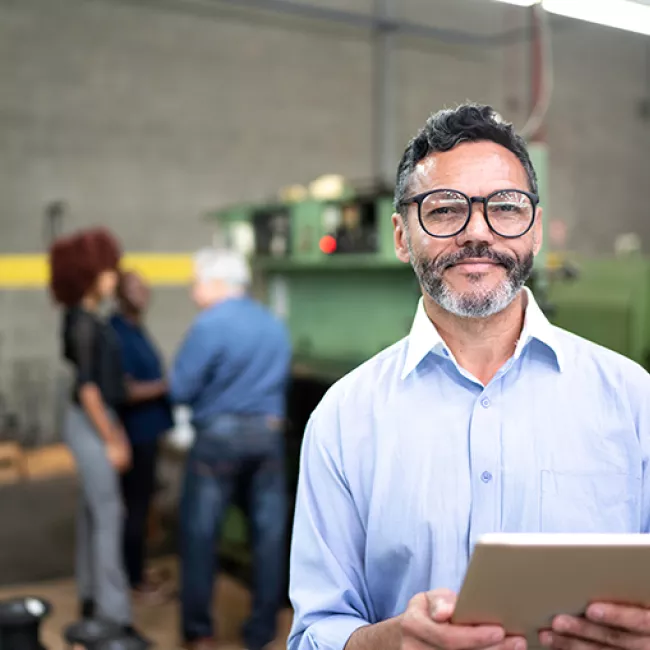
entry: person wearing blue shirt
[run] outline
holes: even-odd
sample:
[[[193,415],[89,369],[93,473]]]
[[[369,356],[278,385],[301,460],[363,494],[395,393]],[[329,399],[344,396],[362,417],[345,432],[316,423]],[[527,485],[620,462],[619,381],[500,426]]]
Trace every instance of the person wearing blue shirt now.
[[[196,255],[193,299],[201,311],[190,328],[175,358],[170,374],[170,393],[174,402],[191,406],[196,438],[188,458],[180,515],[182,635],[185,647],[194,650],[216,648],[215,633],[211,616],[216,547],[225,513],[239,484],[246,486],[252,545],[254,579],[252,613],[242,632],[248,650],[261,650],[275,638],[277,614],[282,604],[287,507],[283,428],[291,360],[290,340],[285,325],[260,304],[246,295],[251,273],[244,258],[234,251],[206,249]]]
[[[312,414],[303,441],[290,564],[290,596],[295,612],[288,650],[431,650],[526,649],[526,640],[492,625],[462,626],[451,623],[455,602],[477,538],[490,532],[559,533],[650,533],[650,375],[635,362],[551,325],[524,286],[542,242],[542,216],[535,173],[524,140],[488,106],[468,104],[434,114],[409,144],[398,168],[393,222],[395,249],[400,261],[412,264],[423,293],[409,335],[334,384]],[[593,603],[579,619],[561,611],[547,630],[540,630],[539,645],[560,650],[650,647],[650,610],[610,603]]]
[[[168,596],[165,585],[147,575],[145,571],[145,560],[148,516],[155,487],[157,461],[160,437],[173,427],[173,420],[161,358],[156,346],[144,325],[144,318],[149,304],[150,292],[148,287],[140,276],[132,271],[121,274],[117,295],[120,310],[110,318],[110,322],[119,340],[123,367],[126,378],[127,399],[120,409],[119,415],[132,447],[132,466],[122,477],[122,490],[126,513],[124,532],[124,558],[130,583],[137,599],[153,604],[162,602]]]

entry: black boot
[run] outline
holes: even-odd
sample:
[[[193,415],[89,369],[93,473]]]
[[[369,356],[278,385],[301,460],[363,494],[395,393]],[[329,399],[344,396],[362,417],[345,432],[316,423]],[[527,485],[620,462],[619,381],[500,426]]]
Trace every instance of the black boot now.
[[[152,646],[153,644],[151,640],[147,638],[138,631],[131,625],[128,625],[123,627],[124,631],[125,637],[133,642],[134,647],[139,647],[143,650]]]
[[[95,603],[92,599],[87,599],[82,601],[81,606],[81,619],[91,619],[95,617]]]

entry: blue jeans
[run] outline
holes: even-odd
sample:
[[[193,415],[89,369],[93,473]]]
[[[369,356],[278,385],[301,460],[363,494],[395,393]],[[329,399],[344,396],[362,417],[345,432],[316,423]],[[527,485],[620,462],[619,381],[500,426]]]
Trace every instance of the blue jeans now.
[[[281,422],[277,419],[264,416],[221,415],[217,417],[208,425],[198,430],[195,443],[189,454],[181,503],[180,524],[182,634],[186,641],[215,636],[211,616],[214,575],[218,568],[215,552],[220,538],[223,520],[238,485],[246,485],[249,524],[253,561],[253,595],[251,616],[244,626],[243,635],[248,650],[259,650],[275,638],[276,618],[282,603],[282,592],[285,584],[287,501],[284,440]]]

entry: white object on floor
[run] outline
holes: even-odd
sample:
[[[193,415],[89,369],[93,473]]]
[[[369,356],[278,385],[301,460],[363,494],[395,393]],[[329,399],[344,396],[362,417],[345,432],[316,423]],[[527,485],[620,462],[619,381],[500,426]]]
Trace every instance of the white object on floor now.
[[[192,412],[190,408],[185,406],[176,406],[173,413],[174,423],[174,427],[167,436],[169,444],[173,447],[179,450],[187,450],[192,446],[195,436],[195,431],[191,423]]]

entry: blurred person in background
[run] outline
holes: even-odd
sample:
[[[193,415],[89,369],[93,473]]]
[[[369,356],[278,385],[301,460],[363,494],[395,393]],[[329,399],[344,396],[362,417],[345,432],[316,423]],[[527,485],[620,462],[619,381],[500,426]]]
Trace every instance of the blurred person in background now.
[[[118,243],[110,233],[102,229],[90,229],[54,242],[50,252],[51,288],[54,299],[65,308],[62,332],[63,355],[73,368],[75,375],[72,399],[64,424],[64,437],[74,456],[81,485],[81,494],[77,524],[76,577],[84,618],[96,618],[122,626],[126,635],[145,641],[133,628],[130,595],[122,558],[122,538],[123,516],[119,475],[130,467],[131,450],[125,433],[115,413],[125,398],[125,387],[119,345],[112,329],[100,314],[107,303],[114,296],[118,279],[118,266],[121,255]]]
[[[131,467],[122,474],[122,491],[126,513],[124,532],[124,557],[128,578],[136,599],[152,604],[163,602],[170,595],[166,585],[150,572],[145,572],[145,561],[148,521],[156,480],[156,470],[160,437],[173,427],[173,419],[161,357],[154,342],[145,326],[145,318],[150,300],[150,290],[141,277],[132,271],[120,274],[117,292],[118,310],[109,321],[119,339],[126,384],[126,399],[119,409],[119,415],[131,445]]]
[[[290,593],[295,612],[288,650],[411,650],[456,649],[525,650],[528,642],[496,625],[463,626],[452,623],[456,600],[476,541],[485,533],[650,533],[650,375],[635,362],[550,324],[525,285],[542,244],[543,230],[536,175],[525,141],[489,106],[464,105],[432,115],[405,149],[397,174],[393,217],[394,245],[399,260],[412,266],[423,293],[409,334],[333,385],[311,416],[303,441],[291,558]],[[563,650],[650,647],[650,609],[592,602],[581,617],[560,611],[531,645]]]
[[[186,648],[196,650],[216,647],[211,611],[215,569],[215,556],[225,514],[240,480],[246,485],[253,557],[253,592],[251,616],[244,627],[243,635],[247,650],[260,650],[275,638],[277,614],[281,606],[285,572],[285,544],[287,509],[284,439],[284,421],[291,356],[289,337],[285,326],[264,307],[246,295],[251,273],[244,257],[233,251],[206,249],[195,256],[192,298],[201,311],[192,325],[176,357],[170,376],[172,401],[192,407],[196,439],[188,458],[181,505],[181,569],[182,633]]]

